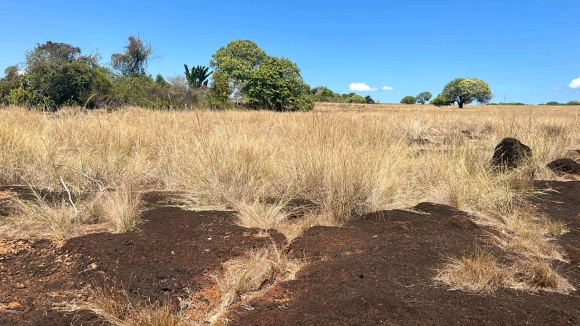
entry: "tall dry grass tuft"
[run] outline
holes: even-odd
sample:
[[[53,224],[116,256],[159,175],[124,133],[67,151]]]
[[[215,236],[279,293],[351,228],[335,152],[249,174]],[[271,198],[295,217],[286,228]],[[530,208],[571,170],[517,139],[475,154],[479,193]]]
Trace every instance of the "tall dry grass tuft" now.
[[[288,280],[293,279],[300,266],[299,261],[287,259],[283,249],[273,245],[247,254],[245,258],[229,261],[224,264],[225,271],[224,275],[216,278],[221,292],[221,302],[213,310],[209,311],[205,319],[211,324],[217,323],[235,302],[247,301],[261,292],[265,292],[269,287],[275,284],[280,280]]]
[[[191,321],[185,314],[169,303],[147,305],[139,302],[131,297],[125,290],[114,288],[96,288],[91,291],[92,297],[92,302],[82,306],[82,308],[87,309],[93,312],[104,320],[116,326],[164,326],[195,325]]]
[[[34,199],[23,199],[17,196],[12,198],[16,208],[12,215],[0,221],[0,235],[11,237],[27,237],[46,236],[66,239],[84,234],[91,225],[99,224],[106,229],[115,232],[122,232],[133,231],[139,220],[139,210],[140,202],[139,193],[126,183],[122,184],[114,190],[103,189],[99,192],[88,194],[71,194],[70,190],[64,193],[50,193],[43,196],[36,188],[29,187]]]
[[[37,190],[32,190],[34,197],[32,200],[25,200],[15,196],[13,200],[17,207],[16,211],[17,213],[0,222],[0,235],[11,237],[28,237],[47,236],[65,239],[83,234],[83,224],[87,222],[88,216],[81,211],[79,211],[68,202],[64,200],[56,203],[49,203]]]
[[[459,290],[467,292],[491,294],[502,288],[511,288],[534,292],[540,291],[558,292],[568,294],[576,289],[553,268],[549,260],[534,258],[517,258],[512,262],[500,263],[493,253],[486,249],[479,248],[473,255],[460,258],[449,258],[449,263],[437,273],[435,281],[448,286],[453,290]]]
[[[472,256],[459,258],[449,258],[449,263],[444,269],[440,270],[435,280],[451,287],[451,289],[479,293],[492,293],[501,288],[507,287],[512,283],[509,268],[499,263],[492,253],[484,249],[478,249]]]
[[[104,194],[102,201],[98,203],[101,207],[104,222],[110,224],[114,232],[126,232],[134,230],[139,220],[140,196],[138,191],[131,184],[123,183],[115,189]]]

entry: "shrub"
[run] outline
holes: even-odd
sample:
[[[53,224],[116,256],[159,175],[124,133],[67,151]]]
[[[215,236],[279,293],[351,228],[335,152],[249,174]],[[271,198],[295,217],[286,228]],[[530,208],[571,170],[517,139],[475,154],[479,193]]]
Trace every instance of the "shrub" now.
[[[455,101],[445,96],[447,95],[444,94],[439,94],[437,97],[430,101],[430,105],[431,104],[438,107],[443,106],[449,106],[453,104],[454,102]]]
[[[355,94],[353,94],[348,97],[348,103],[353,103],[366,104],[367,102],[367,100],[363,97],[359,95]]]
[[[418,101],[417,100],[414,96],[412,96],[408,95],[410,96],[405,96],[400,102],[400,103],[405,104],[414,104]]]
[[[304,112],[306,111],[310,111],[314,108],[315,104],[315,99],[312,95],[306,94],[300,94],[296,99],[294,105],[295,110]]]

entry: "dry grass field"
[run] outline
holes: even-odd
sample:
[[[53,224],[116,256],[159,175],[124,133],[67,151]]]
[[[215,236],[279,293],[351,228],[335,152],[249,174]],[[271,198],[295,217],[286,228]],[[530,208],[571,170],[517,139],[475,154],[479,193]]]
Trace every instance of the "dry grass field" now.
[[[469,106],[465,108],[386,104],[366,105],[317,103],[315,111],[306,113],[281,113],[265,111],[154,111],[131,107],[110,113],[67,108],[50,115],[14,107],[0,110],[0,185],[28,185],[36,195],[35,199],[16,199],[11,214],[0,218],[0,237],[11,238],[45,236],[65,239],[89,233],[98,225],[100,229],[116,232],[130,231],[138,225],[140,194],[155,191],[163,193],[173,205],[192,210],[217,209],[235,212],[239,226],[279,230],[290,242],[315,225],[339,226],[361,215],[387,209],[408,209],[421,202],[446,204],[470,214],[474,221],[498,231],[491,236],[497,248],[521,256],[508,267],[498,263],[492,251],[484,250],[468,257],[450,257],[448,266],[440,271],[435,281],[466,291],[491,292],[503,287],[569,293],[574,288],[546,262],[554,260],[566,261],[565,253],[551,240],[566,232],[566,225],[535,213],[527,200],[540,194],[533,186],[533,180],[565,180],[544,167],[548,162],[561,157],[577,158],[572,150],[580,148],[580,108],[567,106]],[[490,168],[490,160],[495,146],[505,137],[517,138],[532,149],[532,158],[513,172],[499,173]],[[264,262],[266,256],[275,256],[277,261],[286,261],[268,248],[268,254],[254,254],[247,263],[254,269],[273,265]],[[226,298],[203,318],[214,321],[226,310],[231,298]],[[42,194],[48,191],[61,193],[62,200],[47,202]],[[231,286],[232,281],[225,275],[221,286]],[[300,219],[291,218],[298,213],[305,215]],[[248,285],[235,284],[236,291]],[[514,277],[534,274],[528,278]]]

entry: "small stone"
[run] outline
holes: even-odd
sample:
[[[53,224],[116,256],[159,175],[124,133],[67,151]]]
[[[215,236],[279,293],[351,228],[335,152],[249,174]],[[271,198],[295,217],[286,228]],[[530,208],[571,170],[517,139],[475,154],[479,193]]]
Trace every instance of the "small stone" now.
[[[15,301],[8,303],[7,308],[11,310],[15,310],[23,308],[23,306],[18,302]]]

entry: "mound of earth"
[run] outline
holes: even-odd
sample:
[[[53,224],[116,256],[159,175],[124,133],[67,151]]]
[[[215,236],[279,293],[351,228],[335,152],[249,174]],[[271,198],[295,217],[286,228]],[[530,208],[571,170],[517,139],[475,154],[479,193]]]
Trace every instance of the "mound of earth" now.
[[[488,245],[488,230],[474,224],[467,214],[444,205],[422,203],[410,210],[381,211],[351,221],[342,227],[314,227],[288,245],[283,235],[273,230],[248,229],[234,225],[233,213],[213,211],[194,212],[172,207],[156,207],[143,213],[143,222],[137,232],[122,234],[97,233],[71,239],[62,244],[48,239],[19,240],[15,239],[0,239],[0,325],[107,325],[90,311],[78,309],[75,305],[90,300],[87,285],[123,288],[134,298],[145,302],[166,301],[176,302],[188,294],[203,289],[211,275],[222,273],[222,263],[243,255],[250,250],[275,244],[288,247],[288,255],[307,262],[294,279],[274,285],[263,295],[237,305],[227,316],[229,323],[235,325],[347,325],[360,324],[433,325],[446,324],[551,325],[580,324],[580,303],[575,292],[569,295],[543,292],[531,293],[507,289],[490,295],[477,295],[454,291],[433,281],[438,269],[444,265],[449,257],[461,257],[474,251],[476,247]],[[536,182],[537,187],[551,190],[533,202],[539,212],[564,221],[570,231],[559,238],[558,242],[568,253],[571,264],[562,264],[560,271],[576,288],[580,288],[580,182]]]

